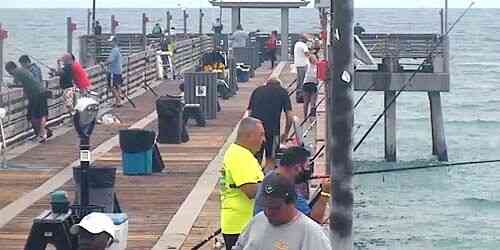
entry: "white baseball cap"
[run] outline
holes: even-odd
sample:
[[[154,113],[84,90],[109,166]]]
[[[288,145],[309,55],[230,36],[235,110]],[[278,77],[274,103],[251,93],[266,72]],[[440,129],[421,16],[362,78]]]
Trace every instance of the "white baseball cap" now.
[[[99,234],[103,232],[105,232],[109,234],[112,238],[113,239],[115,239],[115,235],[116,227],[113,222],[112,219],[103,213],[100,213],[94,212],[90,214],[89,214],[82,219],[82,220],[76,225],[92,234]]]
[[[112,37],[111,35],[107,41],[109,42],[113,42],[112,41],[116,40],[116,37],[112,35]]]

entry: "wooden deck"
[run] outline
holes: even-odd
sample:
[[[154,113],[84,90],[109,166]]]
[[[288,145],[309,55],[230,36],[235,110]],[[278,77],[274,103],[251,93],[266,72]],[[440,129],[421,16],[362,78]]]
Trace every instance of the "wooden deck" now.
[[[119,171],[117,175],[116,191],[122,208],[130,218],[128,249],[150,249],[156,242],[208,164],[212,160],[236,125],[244,111],[251,91],[266,78],[270,71],[260,69],[250,82],[240,85],[240,90],[238,95],[221,103],[223,111],[218,114],[218,119],[208,121],[207,127],[202,128],[191,126],[189,130],[191,139],[188,143],[177,145],[161,145],[160,150],[167,167],[163,173],[146,176],[125,176]],[[71,131],[61,136],[53,139],[44,145],[40,145],[12,159],[9,163],[26,166],[26,168],[0,170],[0,209],[27,195],[76,160],[78,153],[78,141],[75,133]],[[33,218],[49,207],[48,196],[39,199],[34,199],[29,207],[23,210],[4,226],[0,228],[0,243],[3,249],[23,249]],[[126,128],[154,111],[154,97],[150,92],[134,99],[138,108],[124,107],[115,112],[124,122],[118,126],[98,126],[92,138],[92,144],[97,146],[115,136],[119,129]],[[111,150],[97,158],[96,165],[101,167],[122,165],[119,145],[114,145]],[[156,90],[160,93],[172,92],[178,87],[176,82],[168,82],[160,85]],[[62,188],[72,194],[74,189],[73,181],[67,181]],[[153,122],[145,126],[156,130],[157,123]]]

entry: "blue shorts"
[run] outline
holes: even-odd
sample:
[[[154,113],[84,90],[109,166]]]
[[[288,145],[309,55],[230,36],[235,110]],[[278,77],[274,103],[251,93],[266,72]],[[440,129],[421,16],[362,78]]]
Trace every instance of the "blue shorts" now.
[[[111,74],[109,75],[108,76],[108,86],[111,87],[117,88],[121,86],[123,82],[123,79],[121,74]]]

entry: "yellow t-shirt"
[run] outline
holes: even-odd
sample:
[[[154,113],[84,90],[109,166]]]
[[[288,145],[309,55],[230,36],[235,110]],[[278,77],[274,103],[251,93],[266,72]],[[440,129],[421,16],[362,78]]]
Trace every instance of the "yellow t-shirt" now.
[[[240,234],[253,217],[254,203],[254,199],[250,200],[243,191],[238,188],[244,184],[260,183],[264,177],[261,167],[254,155],[248,150],[236,144],[232,144],[225,153],[224,158],[224,167],[222,171],[222,175],[220,180],[221,196],[221,223],[222,233],[227,234]]]

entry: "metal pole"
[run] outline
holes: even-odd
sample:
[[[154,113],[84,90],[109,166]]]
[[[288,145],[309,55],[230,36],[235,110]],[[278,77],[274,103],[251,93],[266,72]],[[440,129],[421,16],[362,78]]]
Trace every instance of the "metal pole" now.
[[[445,25],[444,32],[447,33],[448,31],[448,9],[449,11],[448,6],[448,0],[445,0],[445,9],[444,24]]]
[[[67,17],[67,51],[68,53],[72,53],[73,35],[73,28],[72,21],[71,17]]]
[[[330,175],[332,195],[332,205],[330,215],[330,224],[332,249],[352,250],[353,246],[352,240],[353,210],[353,198],[352,177],[353,173],[352,164],[352,140],[353,118],[352,82],[354,69],[352,61],[353,57],[353,0],[331,0],[331,4],[334,8],[335,12],[334,18],[331,23],[332,39],[329,47],[330,67],[330,82],[327,86],[327,130],[331,136],[327,136],[327,145],[328,165],[330,169]]]
[[[3,79],[4,65],[4,57],[3,53],[4,47],[4,39],[6,39],[6,32],[8,31],[4,31],[2,27],[2,23],[0,23],[0,93],[2,92],[4,83]],[[4,34],[5,32],[5,36]]]
[[[80,166],[81,170],[80,177],[80,202],[81,210],[79,215],[81,219],[88,214],[89,199],[88,174],[88,170],[90,165],[90,140],[87,136],[87,138],[80,138]]]
[[[287,8],[282,8],[281,11],[281,57],[281,61],[287,62],[289,58],[288,57],[289,41],[288,43],[289,31],[289,9]]]
[[[96,16],[95,18],[96,8],[96,0],[93,0],[92,15],[92,33],[95,34]]]
[[[111,34],[114,35],[115,35],[116,31],[115,22],[115,15],[111,15]]]

